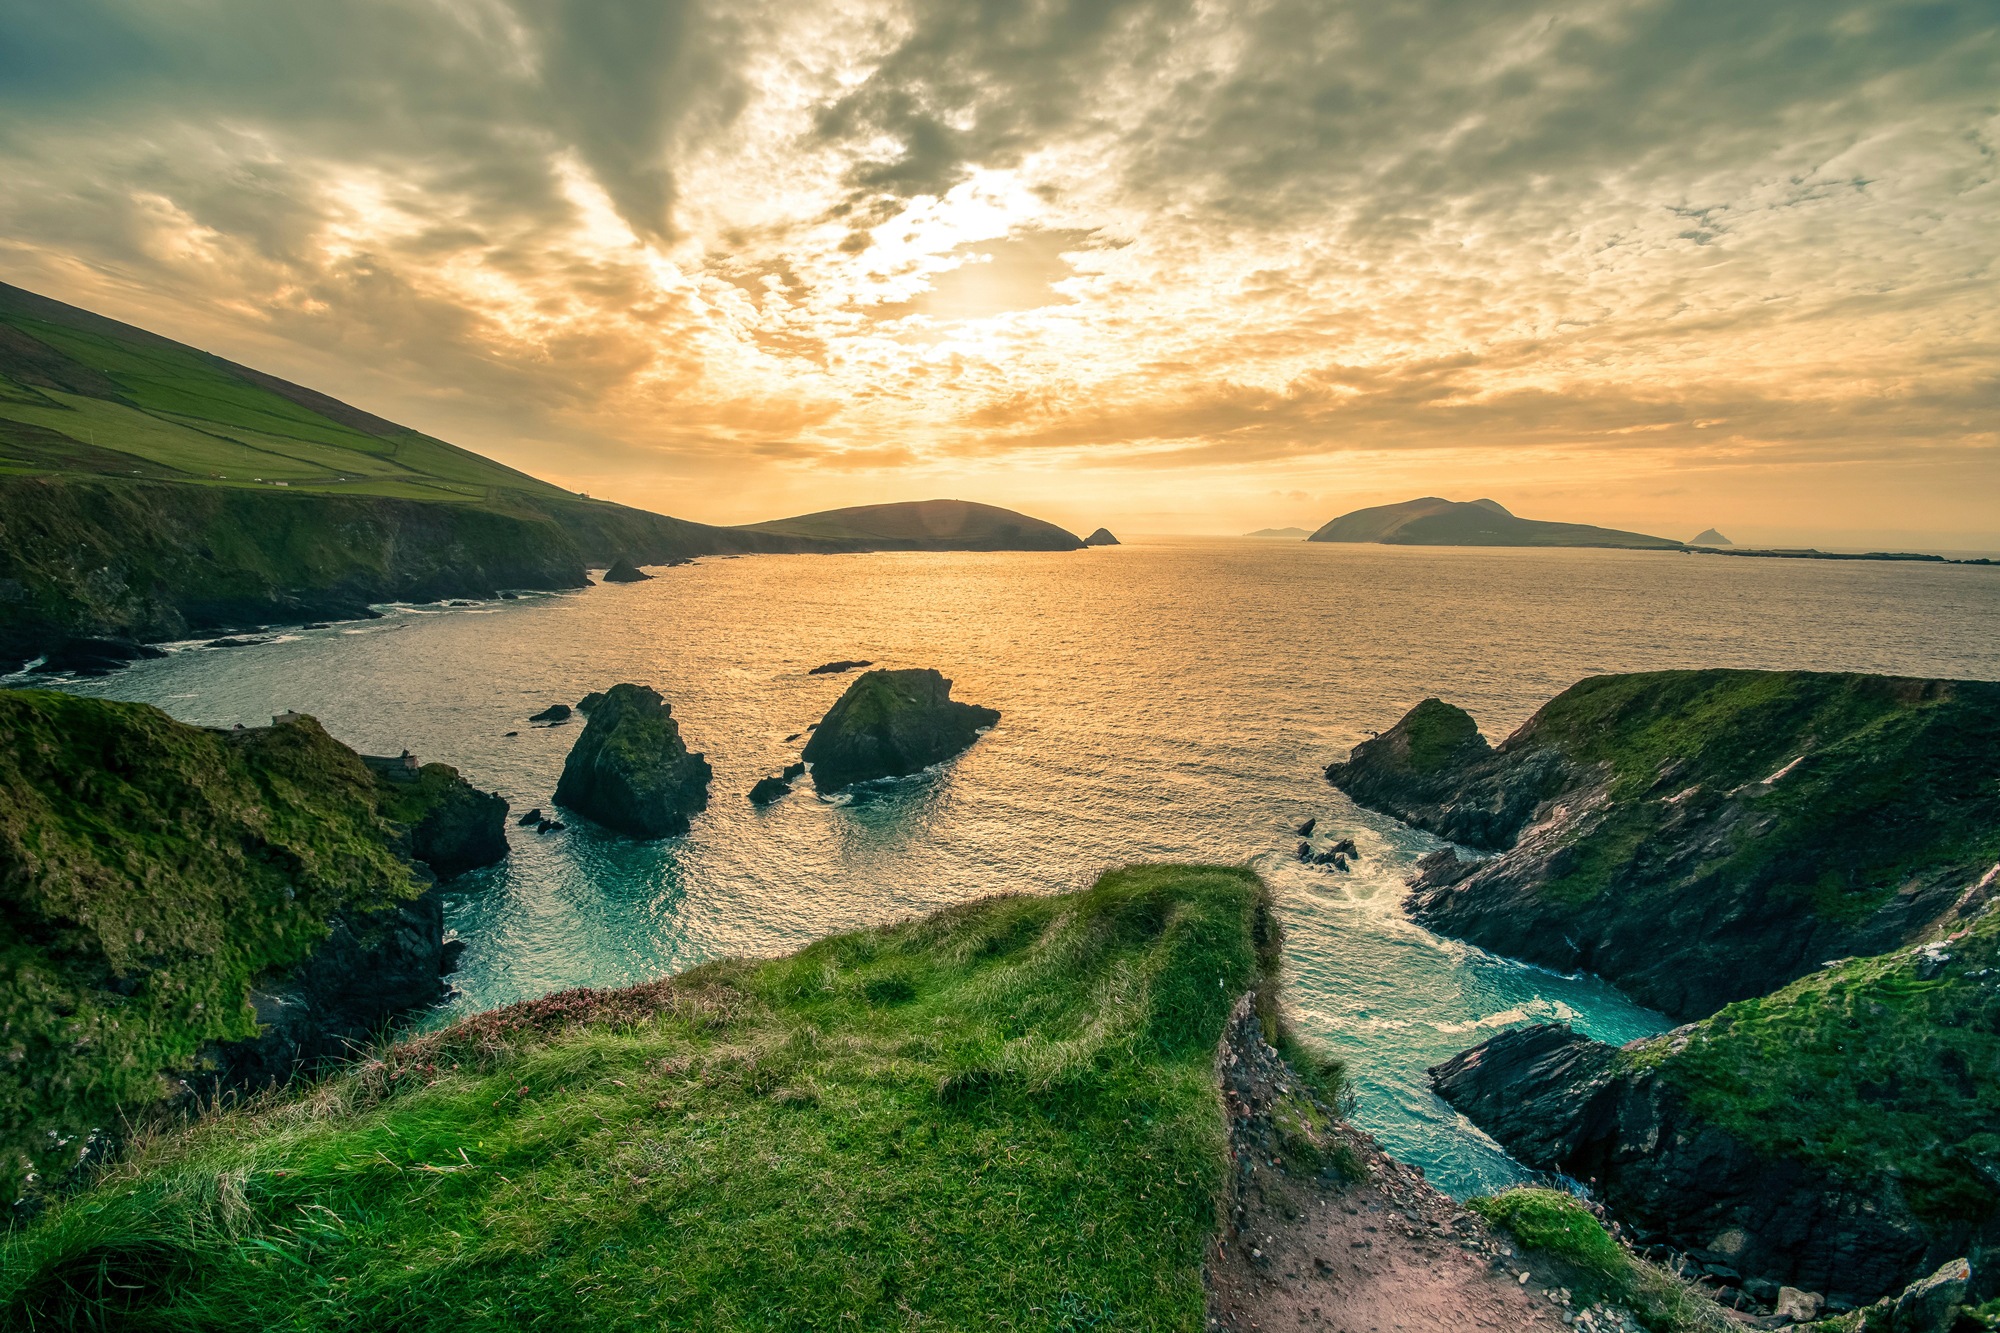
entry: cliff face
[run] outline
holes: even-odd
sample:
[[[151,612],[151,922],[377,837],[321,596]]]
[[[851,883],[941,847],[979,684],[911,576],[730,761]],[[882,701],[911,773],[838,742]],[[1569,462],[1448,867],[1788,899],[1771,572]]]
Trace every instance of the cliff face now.
[[[976,741],[981,729],[996,724],[1001,714],[996,710],[951,700],[951,682],[933,669],[877,670],[859,675],[821,721],[801,754],[819,791],[830,791],[858,782],[913,773],[963,751]]]
[[[58,1182],[94,1136],[207,1088],[268,1082],[370,1035],[400,1010],[438,998],[442,964],[441,911],[429,871],[407,859],[413,834],[435,810],[433,795],[478,804],[439,773],[426,794],[388,811],[383,788],[361,759],[306,717],[267,727],[220,733],[183,725],[152,708],[38,691],[0,691],[0,1051],[0,1191],[10,1203],[34,1182]]]
[[[588,711],[589,720],[569,754],[555,794],[555,801],[608,827],[641,838],[655,839],[687,833],[691,815],[706,809],[711,770],[703,755],[688,750],[669,706],[654,689],[631,684],[617,684],[594,699]]]
[[[2000,1252],[2000,923],[1992,911],[1926,945],[1840,964],[1764,998],[1730,1006],[1711,1019],[1617,1051],[1553,1024],[1506,1032],[1432,1070],[1437,1092],[1527,1163],[1590,1181],[1620,1216],[1744,1277],[1759,1277],[1863,1304],[1898,1289],[1952,1259],[1969,1255],[1981,1273]]]
[[[1778,987],[1832,958],[1882,953],[1914,938],[1972,896],[2000,855],[2000,684],[1796,672],[1699,671],[1591,678],[1564,692],[1497,748],[1486,745],[1463,712],[1432,699],[1326,774],[1360,803],[1496,856],[1468,863],[1447,849],[1426,861],[1405,906],[1418,921],[1496,951],[1565,970],[1592,970],[1667,1013],[1687,1019]]]

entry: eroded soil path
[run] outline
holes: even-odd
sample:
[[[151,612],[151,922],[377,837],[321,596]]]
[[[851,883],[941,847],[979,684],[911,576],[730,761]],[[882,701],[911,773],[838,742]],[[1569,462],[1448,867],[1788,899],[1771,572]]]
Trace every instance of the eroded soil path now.
[[[1327,1114],[1263,1037],[1247,1002],[1239,1006],[1217,1055],[1218,1073],[1230,1121],[1235,1172],[1235,1209],[1207,1264],[1209,1329],[1217,1333],[1449,1333],[1576,1328],[1637,1333],[1640,1326],[1626,1313],[1600,1306],[1581,1310],[1480,1219],[1428,1184],[1419,1170],[1394,1161],[1367,1136]],[[1319,1140],[1319,1162],[1305,1162],[1298,1112],[1303,1103],[1319,1113],[1308,1133]],[[1344,1146],[1363,1178],[1350,1182],[1325,1164]]]

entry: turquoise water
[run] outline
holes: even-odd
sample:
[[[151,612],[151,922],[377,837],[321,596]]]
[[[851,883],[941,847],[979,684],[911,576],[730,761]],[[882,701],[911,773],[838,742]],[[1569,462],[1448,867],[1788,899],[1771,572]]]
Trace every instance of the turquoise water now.
[[[718,559],[664,571],[653,581],[460,609],[425,607],[234,651],[190,648],[74,689],[151,702],[199,724],[259,723],[287,707],[309,712],[359,750],[445,760],[523,809],[546,806],[577,726],[530,728],[527,715],[625,679],[657,686],[716,770],[711,808],[684,839],[638,844],[585,825],[542,837],[513,827],[510,862],[455,883],[447,921],[469,944],[450,1013],[464,1013],[574,985],[620,986],[720,955],[781,953],[825,932],[891,920],[983,894],[1076,888],[1117,863],[1165,859],[1251,862],[1275,885],[1289,935],[1289,1002],[1301,1025],[1347,1055],[1360,1080],[1359,1120],[1444,1187],[1463,1194],[1516,1179],[1519,1168],[1427,1091],[1423,1069],[1512,1022],[1557,1016],[1612,1042],[1660,1030],[1664,1022],[1599,982],[1526,968],[1418,929],[1399,913],[1402,880],[1434,840],[1353,806],[1320,779],[1321,766],[1431,693],[1467,706],[1497,740],[1563,687],[1592,672],[1719,665],[1865,670],[1985,678],[2000,675],[2000,570],[1718,559],[1615,551],[1456,550],[1176,539],[1061,554],[899,554]],[[785,737],[817,719],[851,678],[806,676],[809,666],[841,656],[941,668],[963,698],[1002,709],[1002,724],[949,766],[844,801],[819,801],[807,786],[762,812],[743,799],[752,782],[797,753]],[[1297,865],[1291,828],[1307,817],[1362,847],[1352,875]]]

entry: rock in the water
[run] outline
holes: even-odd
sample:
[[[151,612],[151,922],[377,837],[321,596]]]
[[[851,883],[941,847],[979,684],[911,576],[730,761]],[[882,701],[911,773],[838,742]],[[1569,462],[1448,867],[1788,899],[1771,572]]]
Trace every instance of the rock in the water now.
[[[107,674],[136,660],[163,658],[165,651],[129,640],[72,638],[47,653],[44,661],[34,669],[37,673],[93,676]]]
[[[457,769],[442,763],[419,764],[407,756],[392,758],[363,756],[363,761],[374,774],[382,792],[384,813],[408,828],[409,855],[428,866],[440,881],[503,860],[509,849],[504,830],[508,804],[500,795],[478,790],[462,778]]]
[[[556,802],[612,829],[642,838],[659,838],[686,833],[691,815],[706,808],[711,770],[702,754],[689,751],[671,714],[671,706],[649,687],[626,683],[613,686],[590,709],[588,723],[569,754],[555,794]]]
[[[465,939],[453,939],[444,942],[440,952],[439,973],[442,977],[449,975],[456,971],[462,956],[469,944]]]
[[[840,674],[852,670],[865,668],[873,665],[871,660],[848,660],[844,659],[825,663],[810,669],[808,675]]]
[[[567,704],[555,703],[528,718],[530,722],[546,723],[566,721],[572,717],[572,710]]]
[[[1317,818],[1312,816],[1298,826],[1295,831],[1299,837],[1310,837],[1316,828]]]
[[[563,831],[567,826],[562,821],[543,818],[537,825],[537,834],[546,834],[558,831]]]
[[[604,583],[631,583],[650,580],[653,576],[645,573],[628,559],[621,558],[612,565],[603,576]]]
[[[790,782],[781,777],[766,776],[754,784],[748,795],[748,799],[754,804],[765,805],[773,802],[790,793],[791,789]]]
[[[786,736],[784,739],[786,743],[790,743],[799,740],[804,733],[793,733]]]
[[[1315,857],[1311,843],[1302,841],[1298,845],[1296,852],[1297,860],[1306,863],[1311,863]]]
[[[975,743],[981,729],[998,723],[998,711],[949,699],[951,682],[934,669],[877,670],[859,676],[822,719],[802,752],[817,788],[824,792],[872,779],[910,774],[957,754]]]
[[[788,782],[806,773],[806,766],[804,762],[796,761],[785,766],[782,772],[782,777]]]
[[[538,824],[543,818],[543,810],[539,807],[534,807],[522,814],[516,821],[517,825],[525,827]]]
[[[1084,544],[1088,547],[1113,546],[1121,544],[1117,538],[1105,527],[1099,527],[1085,539]]]

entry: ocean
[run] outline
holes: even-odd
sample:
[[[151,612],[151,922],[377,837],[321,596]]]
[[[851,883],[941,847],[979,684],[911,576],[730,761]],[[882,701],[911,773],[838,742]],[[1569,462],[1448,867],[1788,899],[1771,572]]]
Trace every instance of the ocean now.
[[[393,607],[380,620],[279,634],[255,648],[178,647],[169,657],[64,689],[153,703],[190,723],[259,725],[286,708],[309,712],[358,750],[444,761],[522,810],[544,808],[582,723],[536,728],[528,715],[623,680],[655,686],[716,771],[710,807],[685,838],[639,844],[570,818],[568,830],[544,835],[510,825],[510,860],[451,884],[447,929],[468,942],[454,997],[433,1022],[567,987],[628,985],[723,955],[775,955],[828,932],[881,923],[984,895],[1080,888],[1105,868],[1143,860],[1250,863],[1273,884],[1288,935],[1287,1001],[1297,1025],[1348,1060],[1359,1095],[1356,1120],[1459,1196],[1522,1179],[1523,1169],[1427,1091],[1424,1069],[1509,1024],[1556,1018],[1618,1043],[1667,1026],[1601,981],[1529,968],[1413,926],[1399,911],[1404,878],[1436,840],[1354,806],[1322,780],[1321,767],[1432,694],[1468,708],[1496,743],[1569,683],[1594,673],[1719,666],[1845,670],[1988,679],[2000,676],[2000,568],[1733,559],[1627,551],[1410,548],[1167,537],[1072,553],[889,554],[715,558],[661,572],[651,581],[463,607]],[[957,760],[917,776],[824,801],[806,783],[762,811],[744,798],[753,781],[795,757],[803,734],[853,677],[806,674],[837,657],[940,669],[962,699],[1001,709],[1001,724]],[[1293,828],[1309,816],[1362,851],[1350,874],[1297,863]]]

